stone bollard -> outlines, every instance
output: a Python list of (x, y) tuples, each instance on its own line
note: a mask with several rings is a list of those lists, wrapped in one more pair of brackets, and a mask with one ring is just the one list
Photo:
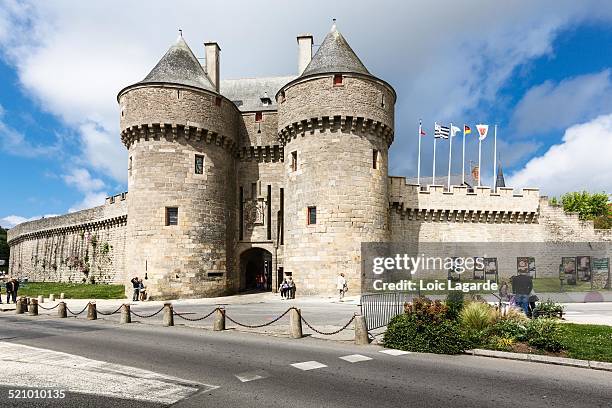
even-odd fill
[(215, 318), (213, 328), (214, 331), (221, 331), (225, 330), (225, 310), (221, 308), (218, 308), (215, 312)]
[(354, 322), (355, 340), (355, 344), (360, 345), (365, 345), (369, 344), (369, 338), (365, 316), (360, 315), (356, 315)]
[(165, 303), (164, 305), (163, 318), (163, 325), (166, 326), (174, 326), (174, 316), (173, 307), (171, 303)]
[(298, 339), (303, 337), (302, 328), (302, 323), (300, 315), (300, 309), (292, 308), (289, 313), (290, 329), (290, 334), (292, 338)]
[(65, 299), (65, 295), (62, 291), (62, 293), (60, 293), (60, 299)]
[(30, 302), (28, 313), (31, 316), (37, 316), (38, 314), (38, 303), (37, 299), (32, 298)]
[(121, 311), (121, 318), (120, 323), (122, 324), (126, 324), (131, 323), (131, 316), (130, 305), (128, 304), (123, 304)]
[(55, 296), (54, 294), (50, 294), (49, 296), (49, 300), (50, 302), (54, 302), (55, 300)]
[(40, 304), (44, 303), (44, 297), (43, 295), (39, 295), (38, 298), (38, 304)]
[(58, 317), (61, 318), (67, 318), (67, 314), (66, 303), (62, 301), (60, 303), (59, 301), (58, 312)]
[(87, 319), (90, 320), (97, 320), (97, 312), (96, 305), (94, 302), (90, 302), (88, 305), (87, 312)]
[(26, 310), (27, 306), (27, 301), (25, 297), (21, 297), (17, 299), (16, 306), (16, 314), (24, 314)]

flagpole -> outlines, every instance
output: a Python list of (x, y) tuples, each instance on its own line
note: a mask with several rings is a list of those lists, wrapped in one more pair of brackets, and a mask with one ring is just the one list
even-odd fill
[(453, 125), (451, 121), (450, 125), (449, 144), (449, 162), (448, 167), (447, 188), (449, 192), (450, 190), (450, 179), (451, 173), (452, 153), (452, 149), (453, 129)]
[(436, 167), (435, 163), (436, 155), (436, 141), (437, 139), (435, 134), (435, 130), (434, 129), (433, 148), (433, 161), (432, 180), (432, 185), (435, 185), (435, 175)]
[(420, 177), (421, 157), (421, 148), (422, 128), (422, 120), (419, 120), (418, 142), (418, 164), (417, 179), (417, 183), (420, 187)]
[(463, 130), (463, 138), (462, 157), (462, 185), (465, 185), (465, 132), (466, 126), (464, 123)]
[(497, 186), (497, 174), (496, 170), (497, 156), (496, 152), (497, 136), (497, 125), (495, 125), (494, 128), (494, 151), (493, 172), (493, 191), (496, 192)]
[(481, 147), (482, 141), (480, 135), (479, 136), (479, 144), (478, 163), (478, 186), (481, 186)]

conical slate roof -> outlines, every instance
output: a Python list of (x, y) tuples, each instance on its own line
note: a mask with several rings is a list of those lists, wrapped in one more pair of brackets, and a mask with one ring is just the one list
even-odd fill
[(495, 182), (495, 186), (496, 188), (501, 187), (506, 187), (501, 163), (498, 164), (497, 177)]
[(185, 85), (215, 92), (214, 87), (205, 72), (201, 65), (181, 35), (146, 77), (138, 84), (157, 83), (165, 83)]
[(337, 30), (335, 22), (330, 31), (325, 38), (319, 48), (301, 76), (306, 76), (316, 74), (337, 72), (342, 73), (346, 72), (370, 75), (369, 72), (357, 56), (341, 33)]

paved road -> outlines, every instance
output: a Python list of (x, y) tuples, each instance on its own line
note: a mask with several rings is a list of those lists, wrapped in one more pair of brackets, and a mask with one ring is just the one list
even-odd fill
[[(219, 332), (183, 327), (164, 327), (136, 323), (127, 326), (108, 321), (63, 320), (2, 314), (0, 320), (0, 393), (5, 400), (10, 388), (53, 386), (68, 390), (62, 406), (79, 407), (84, 406), (99, 407), (110, 406), (155, 407), (174, 402), (173, 407), (396, 407), (402, 406), (431, 407), (449, 406), (460, 407), (612, 407), (612, 376), (609, 372), (467, 356), (442, 356), (419, 354), (389, 355), (379, 346), (364, 346), (307, 338), (299, 340), (232, 331)], [(57, 401), (27, 400), (11, 400), (12, 406), (58, 406)]]

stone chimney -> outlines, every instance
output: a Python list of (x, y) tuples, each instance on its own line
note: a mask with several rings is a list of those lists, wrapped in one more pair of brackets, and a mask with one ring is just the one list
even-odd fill
[(205, 42), (205, 49), (206, 71), (216, 91), (219, 92), (220, 70), (220, 49), (219, 45), (215, 42)]
[(301, 75), (310, 62), (312, 58), (313, 35), (309, 34), (303, 34), (298, 36), (297, 35), (298, 49), (298, 75)]

